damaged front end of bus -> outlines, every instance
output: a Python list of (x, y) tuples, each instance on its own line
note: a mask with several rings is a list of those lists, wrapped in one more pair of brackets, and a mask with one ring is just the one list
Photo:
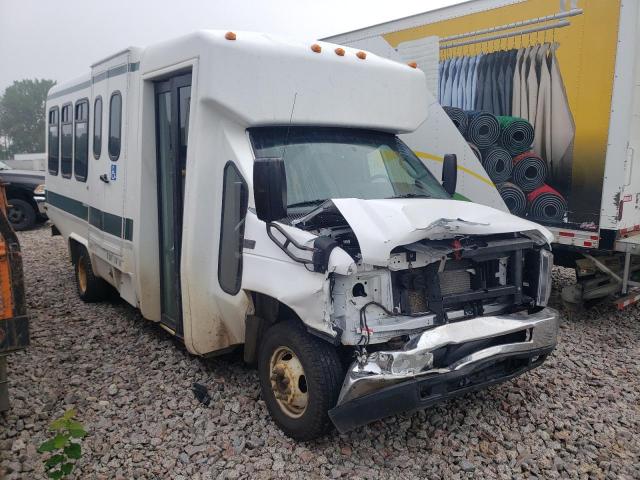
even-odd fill
[[(307, 267), (296, 279), (296, 304), (282, 298), (300, 317), (310, 331), (330, 341), (343, 352), (351, 352), (343, 382), (334, 405), (327, 414), (341, 433), (395, 413), (419, 409), (462, 393), (506, 381), (542, 364), (557, 343), (558, 313), (548, 307), (553, 259), (550, 249), (551, 234), (541, 226), (489, 207), (451, 198), (455, 185), (455, 157), (445, 166), (444, 188), (411, 160), (408, 151), (383, 152), (378, 160), (379, 145), (366, 133), (368, 152), (360, 166), (374, 180), (383, 176), (391, 191), (375, 187), (370, 195), (331, 197), (308, 205), (288, 199), (287, 186), (296, 185), (296, 166), (287, 170), (281, 157), (258, 157), (253, 167), (257, 217), (265, 220), (268, 238), (293, 261)], [(292, 377), (280, 393), (279, 402), (299, 401), (301, 394), (289, 386), (297, 381)], [(322, 300), (304, 302), (305, 279), (309, 279), (308, 299)], [(371, 159), (380, 161), (384, 169), (371, 168)], [(304, 191), (311, 188), (310, 182), (323, 181), (311, 175)], [(342, 165), (353, 160), (341, 156)], [(397, 140), (385, 137), (388, 145)], [(279, 205), (275, 212), (267, 205)], [(280, 378), (276, 370), (271, 377)]]

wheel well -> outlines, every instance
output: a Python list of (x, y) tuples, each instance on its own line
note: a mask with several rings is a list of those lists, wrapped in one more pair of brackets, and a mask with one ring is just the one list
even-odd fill
[(81, 253), (86, 250), (85, 246), (76, 240), (70, 237), (69, 242), (69, 251), (72, 264), (75, 265)]
[(302, 323), (301, 319), (298, 316), (292, 309), (285, 304), (274, 298), (265, 294), (255, 292), (251, 292), (254, 305), (255, 315), (263, 319), (268, 326), (282, 321), (291, 320), (295, 320)]
[(33, 197), (29, 195), (26, 191), (19, 189), (7, 189), (6, 195), (8, 203), (11, 203), (11, 199), (19, 199), (26, 202), (35, 209), (36, 213), (38, 210), (37, 205)]
[(289, 307), (275, 298), (268, 295), (256, 292), (248, 292), (253, 300), (254, 310), (254, 314), (246, 316), (245, 323), (244, 361), (250, 364), (255, 364), (257, 357), (258, 345), (263, 334), (268, 328), (277, 323), (292, 320), (298, 322), (303, 326), (303, 323), (296, 313)]

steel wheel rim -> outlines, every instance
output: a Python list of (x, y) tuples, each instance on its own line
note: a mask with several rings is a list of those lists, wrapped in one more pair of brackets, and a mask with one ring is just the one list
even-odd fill
[(24, 220), (25, 216), (23, 211), (19, 208), (18, 208), (13, 207), (9, 209), (9, 213), (8, 216), (11, 223), (16, 224), (20, 223)]
[(78, 262), (78, 282), (81, 293), (83, 293), (86, 291), (87, 281), (87, 277), (86, 268), (81, 258)]
[(299, 418), (305, 413), (308, 403), (308, 390), (306, 380), (306, 376), (302, 364), (296, 354), (289, 348), (281, 346), (274, 350), (270, 360), (270, 381), (273, 394), (281, 410), (288, 416), (292, 418)]

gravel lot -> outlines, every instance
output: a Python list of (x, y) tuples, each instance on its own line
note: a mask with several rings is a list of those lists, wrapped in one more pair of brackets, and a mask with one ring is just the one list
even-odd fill
[[(317, 442), (299, 444), (282, 435), (270, 419), (260, 395), (256, 372), (243, 364), (238, 353), (209, 360), (194, 357), (156, 325), (144, 321), (135, 309), (120, 301), (89, 305), (81, 303), (76, 294), (72, 270), (62, 237), (52, 237), (45, 227), (20, 235), (24, 256), (28, 302), (32, 318), (31, 347), (25, 352), (10, 356), (9, 365), (13, 409), (5, 416), (0, 415), (0, 478), (37, 478), (44, 478), (41, 455), (35, 449), (45, 438), (49, 422), (73, 405), (89, 432), (76, 478), (270, 478), (274, 477), (425, 478), (640, 478), (640, 309), (635, 307), (619, 313), (607, 305), (563, 319), (559, 347), (542, 367), (515, 380), (414, 414), (389, 418), (345, 435), (334, 433)], [(195, 401), (190, 386), (197, 381), (209, 387), (213, 400), (208, 408)], [(557, 287), (572, 281), (572, 273), (558, 268), (553, 275)]]

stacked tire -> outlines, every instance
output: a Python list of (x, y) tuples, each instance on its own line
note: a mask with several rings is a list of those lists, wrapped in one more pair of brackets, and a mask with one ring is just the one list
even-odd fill
[(491, 180), (495, 183), (498, 190), (510, 211), (515, 215), (528, 217), (534, 220), (553, 223), (564, 222), (568, 208), (565, 198), (556, 190), (546, 183), (549, 173), (549, 167), (546, 161), (531, 150), (535, 137), (535, 132), (530, 123), (521, 118), (509, 116), (495, 116), (488, 112), (474, 111), (466, 111), (451, 107), (443, 107), (449, 117), (467, 141), (473, 152), (477, 156)]

